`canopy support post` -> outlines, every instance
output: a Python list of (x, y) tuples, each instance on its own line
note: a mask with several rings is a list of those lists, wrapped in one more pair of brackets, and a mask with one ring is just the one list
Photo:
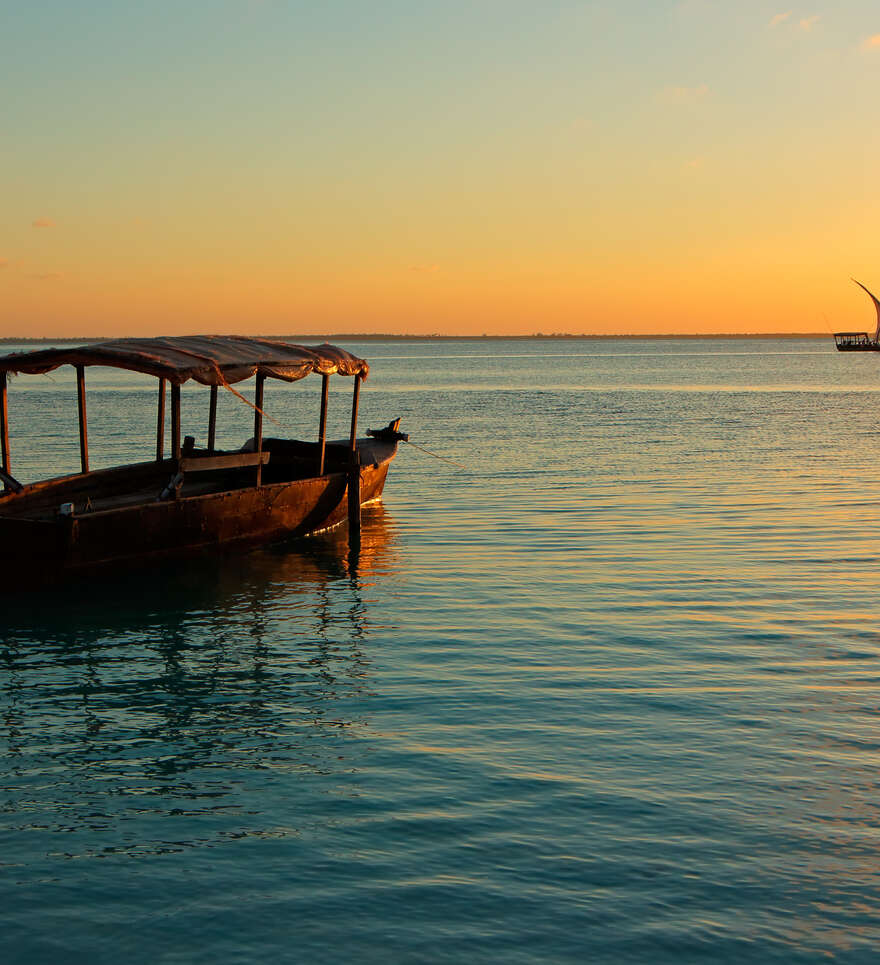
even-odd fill
[(180, 437), (181, 423), (181, 388), (179, 384), (172, 382), (171, 387), (171, 438), (172, 458), (179, 460), (181, 456), (181, 441)]
[(349, 549), (356, 552), (360, 548), (361, 536), (361, 477), (359, 461), (359, 454), (357, 450), (357, 424), (360, 389), (362, 377), (356, 374), (354, 384), (350, 436), (350, 459), (347, 483), (347, 492), (349, 535)]
[(217, 411), (218, 386), (211, 384), (210, 389), (209, 418), (207, 448), (210, 453), (215, 452), (216, 419)]
[[(264, 373), (258, 372), (256, 378), (255, 405), (254, 428), (255, 451), (259, 457), (262, 452), (262, 434), (263, 412), (264, 385), (265, 377)], [(257, 465), (256, 486), (261, 486), (262, 464), (261, 460)]]
[(352, 454), (351, 462), (349, 467), (347, 483), (347, 501), (349, 532), (349, 550), (356, 550), (360, 548), (361, 538), (361, 472), (359, 462), (359, 453), (355, 450)]
[(164, 445), (165, 411), (166, 383), (165, 378), (159, 378), (157, 417), (156, 454), (156, 460), (161, 462), (164, 458)]
[(319, 448), (318, 477), (324, 474), (326, 439), (326, 428), (329, 388), (329, 375), (325, 374), (322, 377), (322, 397), (320, 414), (319, 435)]
[(358, 374), (355, 377), (353, 394), (350, 438), (350, 450), (356, 451), (356, 443), (357, 425), (359, 405), (359, 399), (362, 376)]
[(84, 365), (76, 365), (78, 408), (81, 470), (83, 474), (89, 473), (87, 416), (85, 390)]
[[(7, 375), (5, 371), (0, 374), (0, 450), (2, 450), (2, 470), (7, 476), (10, 471), (10, 457), (8, 423), (8, 408)], [(8, 484), (4, 479), (4, 489), (9, 489)]]

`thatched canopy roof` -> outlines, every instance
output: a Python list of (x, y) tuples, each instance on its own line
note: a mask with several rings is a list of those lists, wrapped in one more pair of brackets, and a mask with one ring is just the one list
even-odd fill
[(12, 353), (0, 357), (0, 372), (42, 374), (66, 364), (81, 366), (102, 365), (146, 373), (180, 385), (190, 379), (206, 385), (232, 384), (258, 374), (287, 381), (296, 381), (312, 373), (367, 377), (369, 370), (367, 362), (337, 347), (327, 344), (311, 347), (246, 336), (176, 336), (157, 338), (128, 338), (100, 342), (88, 345)]

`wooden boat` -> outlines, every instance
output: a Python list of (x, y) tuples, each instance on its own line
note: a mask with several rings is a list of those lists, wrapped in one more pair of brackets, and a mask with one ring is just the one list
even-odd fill
[(877, 327), (873, 337), (869, 336), (867, 332), (840, 332), (834, 334), (835, 344), (838, 351), (850, 352), (855, 351), (880, 351), (880, 302), (866, 287), (856, 280), (851, 279), (866, 292), (873, 301), (877, 314)]
[[(399, 441), (408, 438), (397, 431), (399, 419), (359, 440), (356, 435), (360, 387), (369, 372), (368, 363), (335, 346), (307, 347), (262, 339), (236, 336), (197, 336), (149, 339), (121, 339), (72, 348), (48, 349), (0, 356), (0, 481), (0, 536), (5, 550), (0, 559), (0, 584), (42, 582), (104, 565), (119, 565), (228, 546), (242, 546), (312, 533), (349, 520), (351, 542), (359, 541), (360, 506), (380, 496)], [(43, 374), (68, 363), (76, 369), (81, 472), (22, 485), (12, 476), (8, 424), (7, 387), (9, 373)], [(89, 470), (85, 369), (98, 364), (149, 374), (158, 378), (156, 458), (152, 461), (94, 471)], [(292, 382), (314, 373), (323, 377), (318, 442), (263, 437), (263, 388), (266, 377)], [(250, 377), (255, 377), (254, 436), (237, 451), (220, 451), (215, 445), (218, 388), (227, 388)], [(198, 448), (192, 435), (181, 441), (181, 386), (191, 379), (211, 388), (206, 445)], [(354, 377), (350, 439), (327, 442), (326, 431), (330, 375)], [(170, 457), (166, 457), (164, 440), (166, 384), (171, 384)]]

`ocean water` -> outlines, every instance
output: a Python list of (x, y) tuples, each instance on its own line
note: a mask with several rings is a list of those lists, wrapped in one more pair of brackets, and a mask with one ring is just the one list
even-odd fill
[[(362, 425), (378, 426), (399, 415), (412, 440), (446, 458), (403, 445), (382, 501), (365, 512), (362, 553), (349, 555), (344, 531), (254, 551), (97, 579), (43, 593), (4, 598), (0, 655), (0, 921), (5, 965), (305, 962), (496, 963), (873, 962), (880, 942), (880, 357), (836, 354), (829, 340), (499, 341), (351, 343), (373, 366), (362, 396)], [(12, 470), (24, 480), (77, 469), (75, 389), (69, 372), (11, 381)], [(92, 466), (151, 456), (156, 383), (131, 374), (88, 369)], [(320, 382), (313, 378), (293, 386), (267, 385), (266, 406), (284, 432), (315, 437)], [(250, 433), (251, 412), (230, 394), (221, 401), (219, 444), (240, 444)], [(204, 437), (208, 390), (184, 388), (184, 431)], [(331, 389), (331, 434), (347, 435), (349, 379)]]

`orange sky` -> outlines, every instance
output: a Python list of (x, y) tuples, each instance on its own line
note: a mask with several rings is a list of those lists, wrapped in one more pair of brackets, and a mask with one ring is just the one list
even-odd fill
[(207, 332), (307, 334), (370, 332), (463, 334), (779, 332), (874, 328), (872, 306), (848, 277), (880, 289), (874, 229), (880, 207), (875, 189), (876, 93), (880, 72), (880, 18), (866, 2), (847, 3), (836, 13), (779, 9), (751, 0), (732, 8), (712, 2), (534, 5), (517, 0), (416, 11), (393, 4), (371, 14), (354, 1), (305, 12), (279, 0), (235, 0), (219, 5), (198, 1), (183, 12), (163, 2), (135, 11), (95, 2), (84, 13), (60, 4), (17, 12), (0, 42), (0, 78), (13, 97), (0, 165), (5, 200), (0, 218), (0, 335), (12, 337)]

